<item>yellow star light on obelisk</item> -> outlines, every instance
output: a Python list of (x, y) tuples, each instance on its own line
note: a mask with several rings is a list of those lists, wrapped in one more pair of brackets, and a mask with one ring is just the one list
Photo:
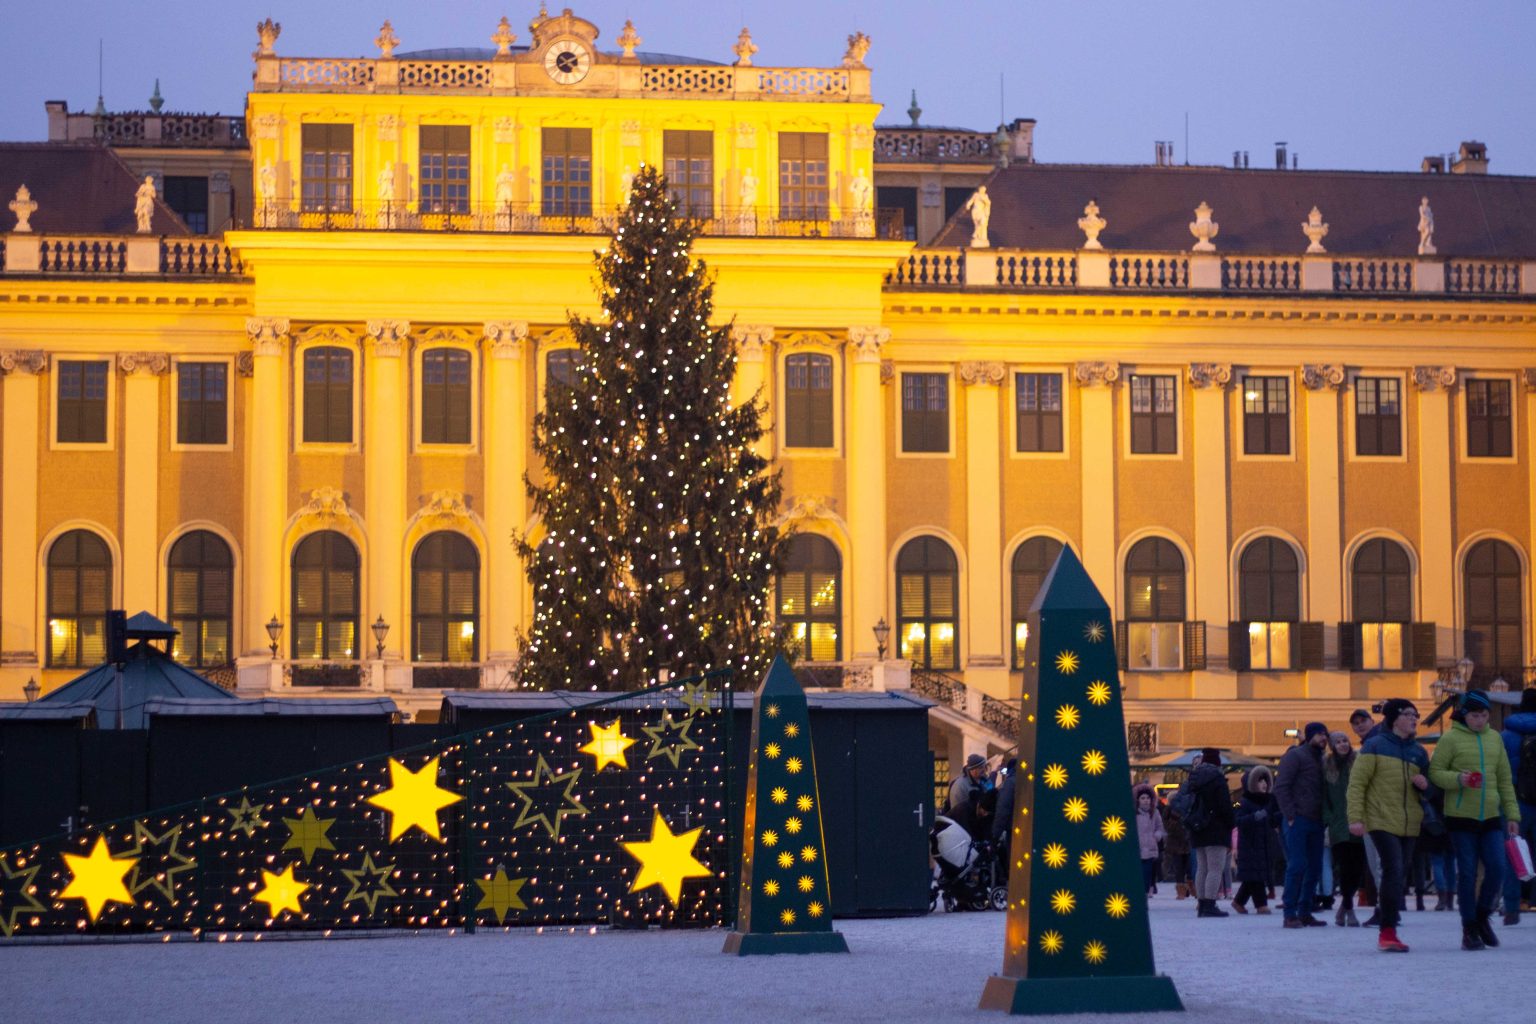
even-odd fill
[(1065, 864), (1068, 856), (1066, 848), (1058, 843), (1050, 843), (1044, 849), (1042, 855), (1044, 861), (1049, 868), (1059, 868)]
[(1088, 806), (1085, 800), (1079, 797), (1071, 797), (1065, 803), (1063, 809), (1065, 817), (1070, 821), (1077, 823), (1083, 821), (1088, 813)]
[(1087, 943), (1084, 948), (1084, 956), (1087, 961), (1092, 964), (1097, 964), (1101, 963), (1106, 959), (1107, 951), (1104, 943), (1098, 940), (1094, 940)]
[(710, 877), (710, 869), (695, 858), (692, 851), (702, 831), (702, 826), (680, 834), (673, 833), (658, 809), (654, 815), (650, 840), (642, 842), (622, 842), (624, 849), (640, 863), (641, 867), (629, 891), (634, 892), (652, 885), (660, 886), (674, 906), (679, 905), (683, 882), (690, 877)]
[(88, 857), (65, 853), (62, 858), (73, 877), (61, 894), (61, 898), (77, 898), (85, 902), (89, 918), (94, 922), (109, 901), (132, 905), (133, 900), (124, 882), (125, 877), (134, 869), (138, 858), (113, 859), (104, 836), (99, 835)]
[(1105, 861), (1103, 855), (1096, 851), (1090, 851), (1083, 852), (1079, 859), (1079, 867), (1085, 875), (1096, 876), (1103, 870)]
[(390, 842), (396, 841), (414, 826), (433, 839), (443, 841), (438, 819), (438, 811), (462, 800), (462, 796), (440, 788), (436, 783), (439, 757), (434, 756), (415, 774), (394, 758), (389, 761), (390, 787), (369, 797), (365, 800), (390, 812)]
[(1064, 767), (1058, 764), (1049, 764), (1044, 771), (1044, 783), (1051, 788), (1060, 788), (1066, 785), (1068, 778), (1068, 774)]
[(1127, 832), (1126, 822), (1118, 816), (1108, 816), (1101, 824), (1101, 834), (1110, 841), (1119, 841)]
[(1075, 653), (1068, 651), (1058, 653), (1055, 663), (1057, 670), (1065, 675), (1070, 675), (1077, 670), (1081, 661)]
[(1052, 894), (1050, 901), (1053, 910), (1060, 914), (1067, 914), (1072, 912), (1076, 904), (1075, 896), (1069, 890), (1061, 889)]
[(1067, 730), (1075, 728), (1080, 719), (1080, 713), (1076, 707), (1070, 704), (1062, 704), (1055, 713), (1055, 720), (1058, 726)]
[(1110, 701), (1112, 695), (1110, 688), (1107, 683), (1101, 680), (1097, 680), (1090, 683), (1087, 690), (1087, 699), (1096, 706), (1102, 706)]
[(297, 865), (290, 863), (284, 872), (277, 874), (262, 869), (263, 886), (254, 897), (255, 901), (266, 902), (269, 906), (269, 918), (275, 919), (286, 910), (303, 916), (300, 898), (311, 885), (295, 878), (293, 873)]
[(1082, 767), (1089, 775), (1096, 775), (1105, 771), (1107, 764), (1106, 756), (1100, 750), (1089, 750), (1082, 757)]
[(596, 761), (595, 771), (600, 771), (609, 764), (614, 764), (622, 768), (627, 768), (626, 749), (638, 741), (624, 736), (621, 730), (621, 720), (616, 718), (607, 726), (601, 726), (595, 722), (588, 723), (593, 739), (579, 750), (594, 757)]
[(1130, 906), (1128, 898), (1124, 894), (1118, 893), (1112, 893), (1106, 900), (1106, 912), (1113, 918), (1124, 918), (1129, 912)]
[(1064, 943), (1062, 935), (1054, 930), (1047, 930), (1040, 936), (1040, 944), (1042, 951), (1049, 955), (1056, 955), (1062, 950)]

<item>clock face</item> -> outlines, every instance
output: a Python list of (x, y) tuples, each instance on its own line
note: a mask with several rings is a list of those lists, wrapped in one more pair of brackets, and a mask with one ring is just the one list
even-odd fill
[(564, 85), (574, 84), (584, 79), (591, 65), (591, 54), (583, 44), (574, 40), (559, 40), (552, 44), (546, 52), (544, 62), (545, 70), (555, 82)]

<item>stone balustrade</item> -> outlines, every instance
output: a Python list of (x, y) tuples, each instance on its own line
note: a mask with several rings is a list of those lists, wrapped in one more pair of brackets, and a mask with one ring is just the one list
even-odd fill
[(0, 272), (9, 275), (43, 275), (107, 277), (125, 275), (157, 275), (187, 277), (236, 277), (244, 275), (243, 265), (224, 242), (192, 238), (166, 238), (150, 235), (75, 235), (12, 233), (0, 245)]

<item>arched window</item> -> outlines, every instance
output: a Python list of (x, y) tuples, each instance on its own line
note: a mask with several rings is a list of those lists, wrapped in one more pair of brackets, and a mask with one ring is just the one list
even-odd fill
[(1362, 670), (1396, 670), (1405, 667), (1405, 637), (1412, 615), (1412, 570), (1409, 555), (1400, 544), (1387, 539), (1377, 538), (1364, 542), (1355, 553), (1351, 567), (1352, 613), (1358, 627), (1360, 649), (1356, 663)]
[(1477, 543), (1467, 554), (1464, 568), (1466, 639), (1466, 654), (1476, 665), (1479, 679), (1501, 675), (1507, 680), (1518, 680), (1524, 663), (1523, 632), (1522, 570), (1518, 553), (1506, 542), (1489, 539)]
[(1014, 554), (1012, 566), (1013, 638), (1012, 667), (1021, 671), (1025, 666), (1025, 649), (1028, 632), (1027, 620), (1029, 610), (1047, 574), (1064, 547), (1060, 541), (1047, 537), (1034, 537), (1021, 544)]
[(946, 543), (935, 537), (919, 537), (908, 542), (898, 554), (897, 567), (899, 657), (910, 660), (915, 667), (930, 669), (958, 669), (958, 568), (955, 556)]
[(837, 548), (826, 538), (809, 534), (793, 536), (788, 542), (782, 567), (776, 578), (777, 618), (787, 629), (789, 638), (798, 645), (802, 657), (811, 661), (841, 661), (840, 619), (841, 560)]
[(99, 536), (87, 530), (72, 530), (58, 537), (49, 549), (47, 584), (48, 667), (85, 667), (103, 663), (106, 655), (105, 620), (111, 602), (113, 565), (109, 549)]
[(1283, 670), (1291, 668), (1293, 625), (1300, 620), (1300, 584), (1299, 565), (1295, 552), (1288, 543), (1276, 537), (1260, 537), (1246, 546), (1239, 561), (1239, 619), (1247, 624), (1248, 646), (1248, 667), (1254, 670)]
[(305, 537), (297, 546), (292, 557), (292, 585), (293, 657), (297, 659), (352, 660), (359, 658), (359, 554), (349, 539), (336, 531), (321, 531)]
[(172, 657), (195, 668), (230, 664), (232, 643), (233, 560), (230, 548), (222, 538), (210, 531), (198, 530), (186, 533), (172, 547), (168, 557), (167, 602), (171, 623), (179, 632), (172, 645)]
[(478, 662), (479, 558), (476, 548), (468, 538), (456, 532), (442, 531), (430, 534), (418, 544), (412, 558), (412, 660), (429, 662)]
[(783, 416), (785, 427), (785, 445), (789, 447), (827, 448), (833, 447), (833, 361), (829, 355), (811, 353), (796, 353), (785, 359), (785, 387)]
[(317, 346), (303, 351), (303, 442), (308, 443), (331, 443), (350, 444), (353, 440), (353, 354), (349, 349), (331, 346)]
[(1125, 665), (1132, 670), (1165, 670), (1181, 668), (1185, 611), (1185, 561), (1177, 546), (1165, 538), (1149, 537), (1135, 543), (1128, 554), (1125, 573)]

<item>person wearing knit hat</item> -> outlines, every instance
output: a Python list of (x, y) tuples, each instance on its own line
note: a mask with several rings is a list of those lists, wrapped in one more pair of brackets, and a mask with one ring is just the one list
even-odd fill
[[(1515, 794), (1509, 759), (1503, 743), (1489, 727), (1491, 703), (1486, 692), (1471, 689), (1462, 696), (1451, 725), (1437, 744), (1428, 777), (1445, 795), (1445, 823), (1458, 859), (1458, 898), (1463, 926), (1462, 949), (1472, 951), (1500, 945), (1489, 918), (1502, 888), (1505, 864), (1504, 837), (1519, 834), (1521, 816)], [(1478, 886), (1478, 865), (1482, 865), (1482, 886)]]
[(1428, 789), (1429, 757), (1414, 738), (1418, 723), (1418, 709), (1409, 701), (1395, 697), (1384, 703), (1382, 729), (1365, 742), (1356, 757), (1347, 792), (1347, 813), (1350, 835), (1372, 838), (1381, 864), (1381, 881), (1378, 888), (1380, 928), (1377, 948), (1383, 952), (1406, 953), (1410, 949), (1398, 936), (1407, 870), (1424, 817), (1420, 795)]
[[(1521, 834), (1532, 849), (1536, 849), (1536, 687), (1528, 687), (1522, 691), (1518, 710), (1505, 718), (1502, 737), (1514, 780), (1519, 811)], [(1505, 871), (1504, 899), (1504, 925), (1518, 925), (1521, 914), (1522, 897), (1531, 898), (1536, 882), (1522, 883), (1514, 871)]]
[(1284, 897), (1284, 928), (1322, 926), (1326, 923), (1313, 915), (1313, 898), (1321, 876), (1324, 844), (1322, 755), (1328, 740), (1328, 729), (1324, 723), (1312, 722), (1306, 725), (1301, 742), (1286, 752), (1279, 765), (1273, 794), (1285, 822), (1284, 836), (1286, 867)]

